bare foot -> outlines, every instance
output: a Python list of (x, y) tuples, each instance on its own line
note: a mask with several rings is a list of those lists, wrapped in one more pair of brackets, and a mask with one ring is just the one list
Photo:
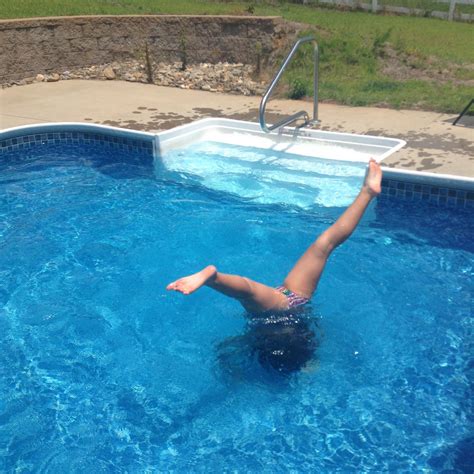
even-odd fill
[(381, 191), (382, 171), (380, 166), (374, 159), (370, 159), (364, 183), (363, 188), (373, 197), (378, 195)]
[(172, 290), (180, 292), (186, 295), (188, 295), (192, 293), (204, 285), (208, 281), (216, 275), (217, 271), (216, 267), (211, 265), (206, 267), (200, 271), (196, 273), (179, 279), (169, 284), (166, 288), (168, 290)]

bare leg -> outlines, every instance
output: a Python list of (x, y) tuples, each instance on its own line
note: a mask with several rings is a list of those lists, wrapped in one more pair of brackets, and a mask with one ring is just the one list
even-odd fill
[(225, 295), (236, 299), (243, 305), (245, 309), (251, 312), (261, 312), (273, 309), (286, 309), (286, 297), (274, 289), (265, 285), (237, 275), (231, 275), (218, 272), (215, 266), (210, 265), (196, 273), (179, 279), (171, 283), (167, 286), (167, 290), (171, 290), (178, 291), (186, 295), (190, 294), (205, 285)]
[(327, 260), (332, 251), (349, 237), (355, 229), (358, 224), (371, 200), (381, 192), (381, 186), (382, 172), (379, 165), (373, 160), (370, 160), (364, 183), (359, 194), (354, 201), (331, 227), (326, 230), (307, 250), (297, 262), (284, 281), (284, 285), (292, 291), (308, 298), (310, 298), (315, 291)]

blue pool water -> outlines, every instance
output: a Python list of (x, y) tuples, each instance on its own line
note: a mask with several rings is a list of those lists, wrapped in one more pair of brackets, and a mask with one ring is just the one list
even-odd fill
[(312, 306), (300, 318), (304, 333), (316, 349), (303, 370), (286, 376), (265, 366), (255, 350), (255, 341), (264, 339), (237, 303), (205, 289), (188, 297), (165, 292), (166, 283), (212, 262), (225, 272), (239, 273), (277, 286), (311, 240), (333, 222), (357, 192), (364, 170), (353, 164), (318, 162), (273, 152), (205, 143), (169, 153), (155, 166), (146, 155), (101, 149), (98, 145), (56, 145), (6, 153), (0, 158), (0, 472), (255, 472), (472, 471), (472, 334), (473, 220), (468, 211), (380, 199), (372, 204), (356, 233), (331, 257)]

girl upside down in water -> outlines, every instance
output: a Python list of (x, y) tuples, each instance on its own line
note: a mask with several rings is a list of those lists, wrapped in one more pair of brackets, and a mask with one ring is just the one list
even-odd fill
[(335, 223), (320, 235), (309, 247), (296, 263), (284, 280), (282, 286), (274, 288), (242, 276), (220, 273), (214, 265), (209, 265), (198, 272), (181, 278), (169, 284), (166, 290), (173, 290), (188, 295), (205, 285), (227, 296), (238, 300), (249, 313), (259, 314), (271, 311), (282, 312), (305, 304), (310, 300), (316, 289), (326, 263), (332, 251), (349, 237), (357, 226), (372, 199), (378, 195), (381, 191), (382, 172), (379, 164), (372, 159), (369, 163), (364, 182), (358, 195), (353, 202), (338, 219)]

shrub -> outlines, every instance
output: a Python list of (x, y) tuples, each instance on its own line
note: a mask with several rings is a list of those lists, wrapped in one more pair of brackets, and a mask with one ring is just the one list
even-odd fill
[(293, 79), (290, 83), (289, 89), (288, 96), (291, 99), (296, 99), (294, 100), (300, 99), (305, 96), (308, 95), (308, 88), (306, 83), (299, 79)]

